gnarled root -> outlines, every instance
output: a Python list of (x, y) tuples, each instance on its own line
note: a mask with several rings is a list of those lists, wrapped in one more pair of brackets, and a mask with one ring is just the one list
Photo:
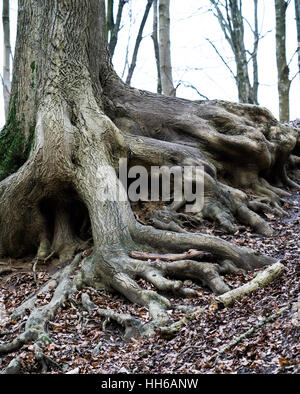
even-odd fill
[[(81, 254), (78, 254), (70, 264), (64, 268), (60, 275), (60, 279), (50, 303), (42, 307), (33, 309), (26, 322), (24, 332), (18, 335), (19, 336), (9, 343), (0, 344), (0, 354), (3, 354), (15, 351), (19, 349), (25, 344), (30, 342), (34, 342), (34, 350), (37, 361), (41, 364), (42, 370), (45, 372), (47, 368), (47, 364), (51, 363), (57, 366), (58, 364), (43, 353), (41, 347), (51, 344), (51, 340), (46, 331), (46, 323), (53, 318), (57, 309), (77, 288), (76, 277), (72, 279), (72, 275), (76, 269), (81, 258)], [(5, 373), (11, 373), (14, 371), (19, 370), (20, 366), (18, 358), (12, 360)], [(19, 316), (25, 312), (26, 307), (30, 306), (32, 307), (33, 298), (31, 298), (29, 302), (25, 302), (14, 315)]]

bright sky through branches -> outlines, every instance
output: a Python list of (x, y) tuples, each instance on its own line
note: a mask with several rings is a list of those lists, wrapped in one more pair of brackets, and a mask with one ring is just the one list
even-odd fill
[[(237, 101), (237, 90), (233, 78), (207, 40), (210, 38), (234, 71), (234, 60), (228, 45), (224, 39), (216, 18), (208, 10), (210, 0), (171, 0), (171, 38), (173, 77), (175, 86), (182, 81), (177, 90), (177, 96), (197, 100), (201, 99), (196, 90), (210, 99), (219, 99)], [(259, 78), (259, 89), (258, 98), (261, 105), (268, 108), (278, 118), (278, 111), (277, 76), (275, 52), (275, 25), (274, 0), (259, 0), (259, 19), (260, 33), (265, 37), (260, 41), (258, 56)], [(145, 6), (147, 0), (130, 0), (129, 5), (125, 5), (121, 29), (113, 63), (120, 76), (124, 69), (129, 31), (131, 36), (129, 43), (129, 63), (134, 45), (136, 36)], [(152, 12), (151, 12), (144, 30), (144, 36), (138, 56), (137, 65), (132, 81), (134, 87), (152, 91), (156, 90), (156, 69), (151, 36), (152, 26)], [(287, 12), (287, 58), (289, 62), (297, 47), (294, 5), (292, 1)], [(300, 118), (300, 79), (297, 75), (292, 84), (290, 91), (290, 119)], [(11, 37), (13, 46), (16, 32), (17, 0), (10, 0)], [(252, 0), (243, 0), (244, 15), (251, 24), (253, 16)], [(1, 18), (0, 35), (0, 71), (2, 72), (3, 35)], [(0, 127), (4, 122), (2, 88), (0, 88)], [(290, 79), (297, 71), (297, 56), (294, 57), (290, 65)], [(247, 42), (252, 49), (252, 37), (250, 31), (246, 26), (245, 30)], [(131, 22), (129, 15), (130, 7), (132, 11)], [(124, 75), (124, 80), (127, 74), (127, 69)], [(2, 0), (0, 0), (1, 9), (2, 11)], [(196, 89), (188, 86), (193, 85)]]

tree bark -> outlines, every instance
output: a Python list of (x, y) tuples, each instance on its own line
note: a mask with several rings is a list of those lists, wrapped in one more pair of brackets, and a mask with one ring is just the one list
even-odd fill
[(172, 70), (171, 59), (171, 55), (170, 28), (170, 14), (169, 16), (170, 8), (170, 0), (159, 0), (159, 52), (160, 70), (162, 89), (162, 93), (169, 96), (175, 96), (175, 91), (173, 83)]
[(287, 0), (275, 0), (276, 29), (276, 55), (278, 78), (279, 111), (279, 117), (280, 121), (285, 122), (289, 121), (289, 92), (290, 88), (289, 69), (286, 58), (286, 12), (288, 4)]
[[(264, 108), (221, 101), (191, 101), (134, 89), (122, 82), (113, 70), (108, 52), (104, 0), (73, 1), (69, 0), (20, 0), (18, 16), (18, 30), (12, 89), (12, 104), (6, 125), (0, 136), (0, 151), (10, 152), (10, 156), (0, 155), (0, 167), (3, 179), (0, 183), (0, 256), (23, 256), (34, 253), (44, 261), (54, 253), (63, 260), (70, 261), (80, 247), (80, 242), (88, 239), (92, 232), (93, 248), (88, 254), (79, 252), (57, 279), (57, 285), (52, 301), (43, 308), (33, 309), (27, 320), (24, 333), (9, 344), (0, 345), (0, 353), (14, 351), (28, 342), (36, 342), (38, 359), (44, 358), (39, 349), (50, 341), (45, 332), (45, 325), (65, 299), (78, 289), (87, 286), (117, 291), (133, 302), (148, 308), (153, 321), (142, 328), (127, 316), (112, 314), (116, 320), (128, 327), (136, 327), (141, 336), (153, 334), (156, 327), (168, 325), (167, 309), (172, 308), (170, 300), (157, 292), (173, 293), (183, 296), (195, 295), (195, 291), (184, 286), (182, 281), (186, 278), (198, 281), (218, 295), (230, 290), (221, 275), (239, 269), (249, 270), (271, 264), (275, 259), (215, 237), (183, 229), (183, 223), (210, 219), (232, 233), (241, 229), (238, 223), (251, 226), (257, 232), (270, 235), (273, 231), (255, 211), (283, 213), (280, 205), (282, 193), (278, 187), (291, 182), (286, 173), (286, 163), (297, 142), (297, 130), (280, 123)], [(193, 214), (183, 214), (185, 200), (152, 211), (152, 225), (140, 223), (134, 216), (126, 191), (119, 183), (119, 161), (126, 157), (130, 166), (141, 165), (148, 169), (152, 166), (204, 166), (204, 208), (195, 205)], [(140, 260), (134, 252), (164, 253), (180, 254), (181, 260)], [(207, 252), (213, 256), (213, 261), (195, 261), (188, 252), (192, 249)], [(158, 292), (142, 289), (136, 281), (140, 277), (154, 285)], [(31, 142), (24, 157), (24, 145), (16, 143), (19, 139)], [(94, 308), (87, 300), (83, 300), (87, 308)], [(193, 173), (188, 180), (196, 183)]]
[(2, 81), (3, 87), (4, 109), (5, 119), (7, 118), (10, 96), (11, 83), (10, 80), (11, 76), (10, 67), (10, 58), (11, 54), (10, 37), (10, 32), (9, 9), (9, 0), (3, 0), (2, 16), (3, 32), (3, 72)]

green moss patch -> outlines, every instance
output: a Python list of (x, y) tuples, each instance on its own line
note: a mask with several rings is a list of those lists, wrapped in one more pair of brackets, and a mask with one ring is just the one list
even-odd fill
[(30, 127), (29, 137), (26, 140), (20, 124), (16, 117), (16, 96), (11, 101), (10, 109), (6, 124), (0, 134), (0, 181), (2, 180), (11, 174), (17, 171), (28, 158), (33, 145), (34, 135), (34, 127)]

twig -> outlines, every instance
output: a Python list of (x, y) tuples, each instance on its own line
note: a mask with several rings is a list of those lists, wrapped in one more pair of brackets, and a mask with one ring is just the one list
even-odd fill
[(282, 308), (277, 312), (269, 316), (262, 320), (243, 334), (238, 337), (225, 346), (219, 351), (207, 359), (206, 362), (209, 362), (213, 360), (224, 353), (225, 351), (230, 349), (244, 339), (248, 337), (255, 332), (261, 327), (267, 323), (273, 320), (279, 316), (283, 313), (291, 308), (291, 303), (287, 306)]
[(195, 258), (199, 258), (208, 257), (210, 254), (206, 252), (190, 249), (189, 251), (179, 254), (163, 254), (151, 253), (139, 251), (134, 251), (130, 252), (130, 257), (137, 259), (146, 260), (153, 260), (174, 261), (178, 261), (186, 258), (190, 259)]

